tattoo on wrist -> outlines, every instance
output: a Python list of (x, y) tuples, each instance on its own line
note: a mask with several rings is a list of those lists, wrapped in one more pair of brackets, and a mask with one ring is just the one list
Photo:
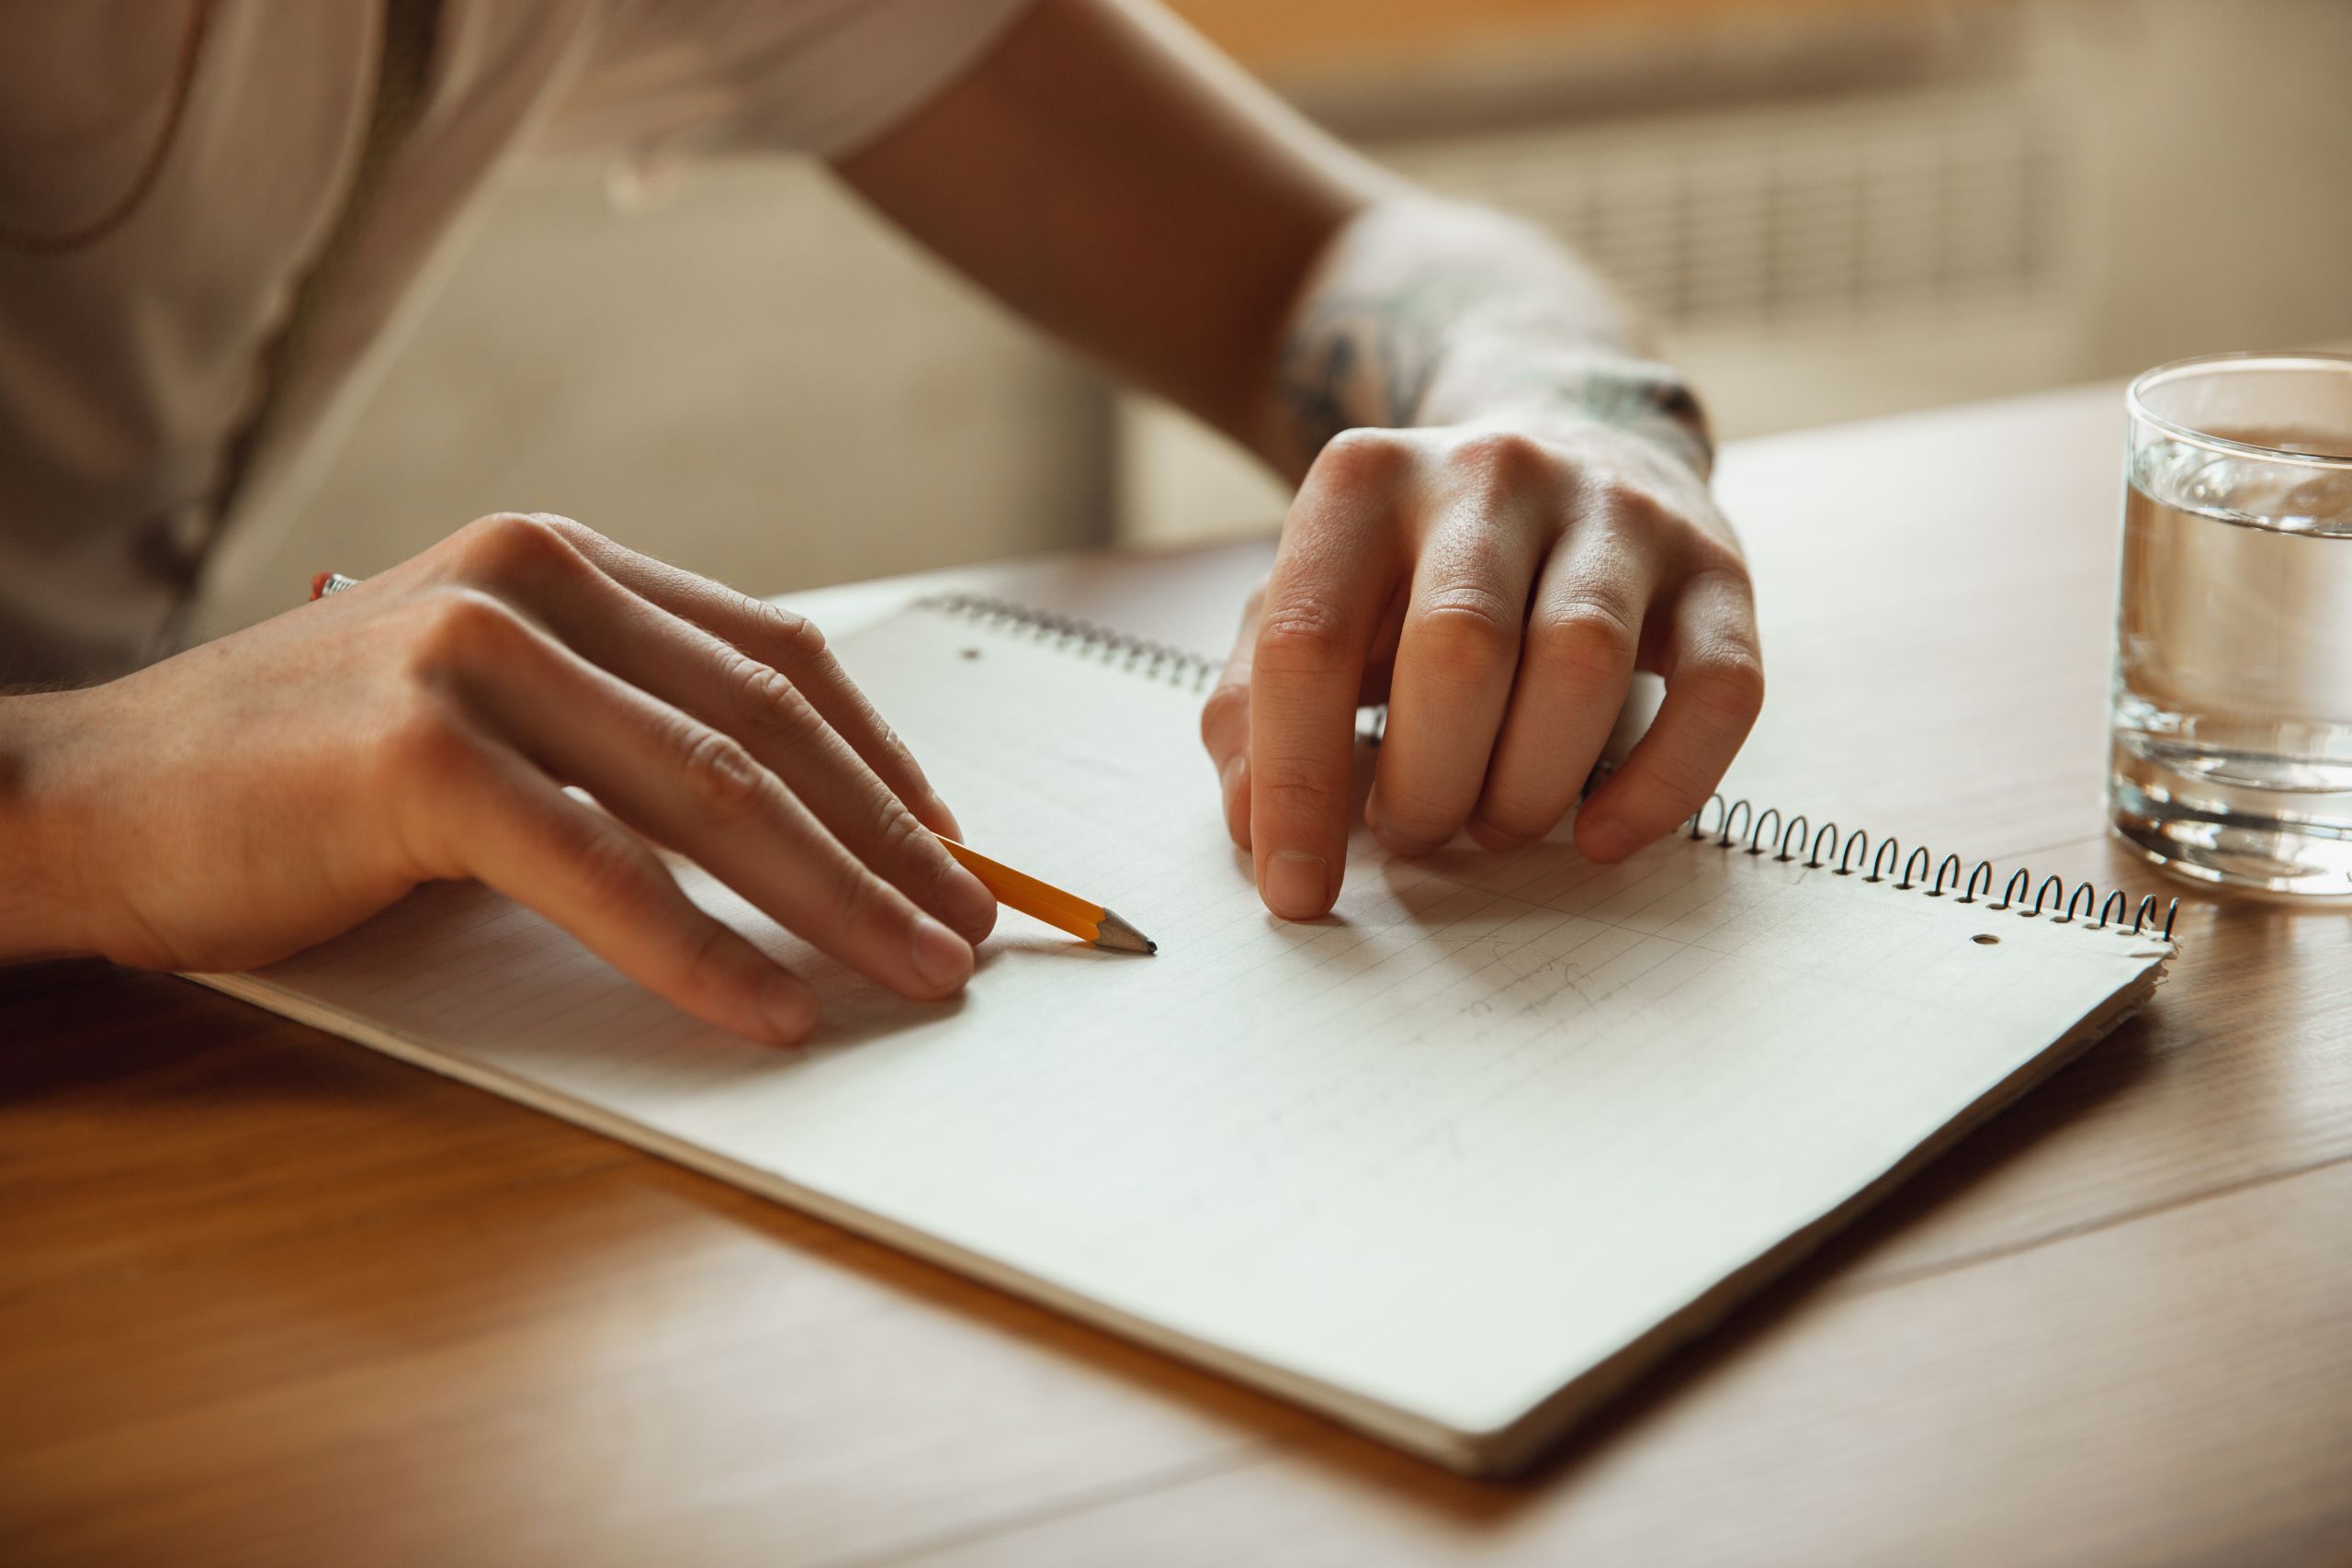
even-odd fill
[(1713, 451), (1702, 410), (1683, 378), (1668, 366), (1578, 344), (1576, 324), (1523, 296), (1523, 285), (1457, 266), (1433, 270), (1385, 294), (1335, 294), (1314, 301), (1283, 341), (1276, 390), (1302, 460), (1308, 461), (1340, 431), (1362, 426), (1401, 428), (1427, 422), (1424, 404), (1442, 367), (1449, 369), (1449, 390), (1458, 389), (1451, 361), (1472, 356), (1481, 367), (1467, 378), (1498, 409), (1522, 409), (1542, 418), (1566, 417), (1618, 428), (1659, 444), (1702, 474), (1712, 468)]
[(1702, 476), (1712, 472), (1714, 451), (1703, 409), (1687, 383), (1674, 368), (1656, 362), (1623, 358), (1598, 358), (1563, 364), (1526, 363), (1497, 377), (1498, 405), (1555, 410), (1645, 439), (1664, 448)]
[(1276, 389), (1300, 454), (1308, 460), (1342, 430), (1362, 426), (1397, 428), (1413, 424), (1441, 362), (1447, 332), (1482, 298), (1491, 298), (1500, 282), (1451, 267), (1424, 274), (1385, 294), (1332, 294), (1314, 300), (1283, 344)]

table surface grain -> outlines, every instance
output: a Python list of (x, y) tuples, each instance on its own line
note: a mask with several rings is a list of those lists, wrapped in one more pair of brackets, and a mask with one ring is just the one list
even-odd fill
[[(2035, 872), (2181, 898), (2181, 956), (2150, 1008), (1603, 1414), (1535, 1476), (1509, 1485), (1460, 1480), (1285, 1406), (613, 1143), (175, 980), (81, 962), (0, 971), (0, 1560), (14, 1563), (1401, 1563), (1612, 1562), (2306, 1562), (2352, 1556), (2352, 913), (2197, 894), (2140, 867), (2102, 834), (2103, 704), (2120, 498), (2120, 396), (2103, 388), (1750, 442), (1727, 452), (1719, 487), (1755, 562), (1772, 694), (1730, 785), (1757, 801)], [(1216, 651), (1269, 548), (1257, 541), (1150, 560), (1069, 558), (936, 575)], [(905, 581), (807, 596), (820, 618), (848, 625), (904, 595)]]

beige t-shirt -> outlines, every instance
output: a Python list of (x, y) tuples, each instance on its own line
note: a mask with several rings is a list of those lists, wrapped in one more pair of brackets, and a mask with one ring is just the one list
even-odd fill
[[(879, 136), (975, 61), (1026, 0), (443, 0), (420, 105), (322, 288), (228, 516), (219, 514), (230, 449), (265, 399), (264, 362), (300, 281), (335, 225), (365, 139), (385, 22), (380, 0), (213, 0), (179, 126), (153, 186), (118, 229), (65, 254), (37, 254), (0, 239), (0, 684), (108, 675), (162, 653), (200, 572), (229, 580), (300, 499), (432, 277), (451, 261), (469, 211), (503, 160), (532, 152), (596, 152), (654, 162), (707, 152), (776, 150), (837, 156)], [(163, 129), (191, 7), (149, 0), (0, 1), (0, 231), (38, 235), (70, 232), (130, 186)]]

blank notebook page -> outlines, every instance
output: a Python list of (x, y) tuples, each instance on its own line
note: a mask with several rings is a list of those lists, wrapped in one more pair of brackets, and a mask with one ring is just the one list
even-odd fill
[(2129, 1010), (2170, 950), (2153, 939), (1999, 912), (1678, 836), (1611, 868), (1581, 862), (1566, 843), (1396, 862), (1359, 831), (1335, 916), (1299, 926), (1269, 918), (1222, 827), (1216, 780), (1196, 739), (1198, 692), (1103, 649), (938, 608), (915, 608), (839, 644), (841, 658), (922, 761), (977, 849), (1110, 904), (1161, 944), (1156, 958), (1100, 952), (1007, 911), (960, 1003), (902, 1003), (816, 955), (694, 867), (680, 872), (692, 895), (817, 983), (828, 1020), (813, 1047), (781, 1051), (712, 1032), (641, 991), (532, 913), (470, 886), (429, 886), (345, 936), (254, 976), (207, 976), (209, 983), (645, 1145), (1287, 1394), (1455, 1465), (1487, 1466), (1716, 1309), (1701, 1298), (1826, 1219), (1983, 1102), (1996, 1100)]

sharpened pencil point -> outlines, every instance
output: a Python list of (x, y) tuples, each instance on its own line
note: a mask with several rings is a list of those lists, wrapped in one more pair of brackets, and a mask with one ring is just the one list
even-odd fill
[(1114, 912), (1105, 908), (1102, 919), (1099, 922), (1094, 945), (1109, 949), (1148, 954), (1156, 953), (1157, 944)]

